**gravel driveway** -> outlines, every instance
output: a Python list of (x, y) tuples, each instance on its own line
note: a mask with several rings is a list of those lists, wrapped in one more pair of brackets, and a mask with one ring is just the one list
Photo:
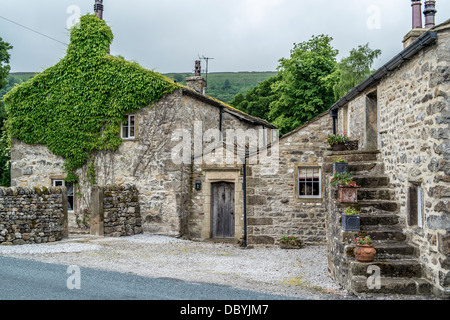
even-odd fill
[(328, 299), (356, 299), (356, 297), (349, 296), (336, 285), (328, 275), (327, 268), (326, 248), (322, 246), (308, 246), (299, 250), (285, 250), (278, 248), (265, 248), (243, 249), (230, 244), (189, 241), (167, 237), (147, 235), (139, 235), (125, 238), (108, 238), (88, 236), (77, 236), (57, 243), (19, 246), (0, 246), (0, 256), (7, 256), (60, 264), (136, 274), (142, 276), (158, 278), (174, 278), (190, 282), (200, 282), (217, 284), (275, 294), (283, 295), (294, 298), (321, 300)]

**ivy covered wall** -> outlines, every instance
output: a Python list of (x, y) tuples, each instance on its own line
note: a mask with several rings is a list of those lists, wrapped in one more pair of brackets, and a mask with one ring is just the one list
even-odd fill
[(80, 18), (80, 23), (71, 30), (71, 40), (65, 57), (54, 66), (47, 69), (30, 80), (10, 91), (4, 99), (8, 116), (7, 125), (9, 135), (27, 144), (41, 144), (47, 146), (52, 153), (65, 158), (66, 182), (78, 181), (75, 171), (87, 163), (94, 152), (106, 150), (116, 150), (122, 142), (120, 135), (120, 124), (126, 114), (149, 106), (158, 101), (165, 95), (174, 91), (179, 85), (158, 73), (144, 69), (136, 63), (129, 62), (119, 57), (108, 55), (108, 49), (113, 39), (112, 31), (103, 20), (98, 19), (95, 15), (86, 15)]

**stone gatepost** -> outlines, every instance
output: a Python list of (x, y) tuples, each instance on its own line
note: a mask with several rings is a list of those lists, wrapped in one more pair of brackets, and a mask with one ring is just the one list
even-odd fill
[(91, 193), (91, 205), (90, 228), (90, 234), (97, 236), (104, 236), (104, 220), (103, 199), (104, 195), (103, 194), (103, 190), (98, 186), (93, 186)]

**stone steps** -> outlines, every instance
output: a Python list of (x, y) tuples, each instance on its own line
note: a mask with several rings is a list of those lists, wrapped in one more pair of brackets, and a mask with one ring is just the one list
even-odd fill
[(385, 277), (381, 276), (380, 281), (380, 289), (368, 287), (368, 276), (355, 276), (351, 278), (351, 287), (353, 292), (357, 294), (394, 294), (409, 295), (432, 296), (433, 286), (429, 281), (419, 277), (415, 278), (407, 278)]
[[(358, 205), (361, 209), (361, 229), (360, 233), (354, 233), (341, 231), (341, 244), (340, 249), (348, 262), (349, 290), (356, 294), (378, 294), (431, 295), (433, 287), (430, 282), (423, 278), (423, 272), (421, 264), (417, 259), (417, 251), (415, 247), (407, 243), (407, 238), (403, 231), (402, 221), (398, 215), (400, 207), (395, 198), (395, 191), (391, 188), (389, 176), (383, 174), (383, 165), (379, 158), (379, 151), (344, 151), (326, 154), (324, 158), (325, 163), (332, 166), (333, 159), (344, 158), (349, 164), (349, 172), (354, 172), (354, 180), (360, 188), (358, 190)], [(369, 263), (363, 263), (356, 261), (353, 252), (355, 245), (351, 240), (356, 236), (364, 236), (369, 235), (373, 241), (374, 246), (377, 251), (373, 261)], [(372, 273), (368, 274), (369, 265), (379, 269), (381, 278), (381, 289), (372, 289), (368, 287), (367, 282)], [(343, 211), (349, 204), (336, 203), (339, 211)], [(333, 196), (337, 197), (337, 187)]]
[(380, 270), (380, 275), (383, 276), (393, 278), (407, 278), (422, 277), (422, 268), (420, 264), (417, 260), (413, 259), (401, 259), (396, 260), (388, 259), (377, 259), (369, 263), (364, 263), (356, 261), (351, 263), (351, 272), (354, 276), (358, 276), (367, 275), (367, 266), (377, 266)]
[[(391, 259), (399, 260), (400, 259), (412, 259), (416, 257), (416, 249), (412, 246), (404, 242), (400, 242), (374, 241), (374, 246), (377, 252), (375, 258), (376, 260)], [(350, 256), (353, 255), (353, 251), (355, 247), (355, 244), (345, 245), (345, 253)]]

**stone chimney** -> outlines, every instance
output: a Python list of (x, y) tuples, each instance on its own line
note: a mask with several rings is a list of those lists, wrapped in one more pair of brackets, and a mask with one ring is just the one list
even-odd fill
[(412, 4), (412, 30), (408, 32), (405, 36), (403, 40), (403, 44), (404, 48), (408, 47), (411, 44), (427, 31), (427, 30), (423, 28), (422, 19), (422, 1), (420, 0), (411, 0)]
[(201, 62), (202, 61), (198, 60), (195, 63), (195, 76), (193, 77), (186, 78), (187, 87), (202, 94), (205, 94), (207, 84), (205, 79), (201, 76)]
[(95, 0), (94, 10), (97, 17), (101, 20), (103, 20), (103, 11), (104, 7), (103, 4), (103, 0)]
[(425, 28), (428, 29), (433, 28), (435, 25), (435, 16), (437, 11), (436, 8), (435, 3), (436, 5), (436, 1), (425, 1), (425, 8), (423, 14), (424, 12), (425, 20)]

